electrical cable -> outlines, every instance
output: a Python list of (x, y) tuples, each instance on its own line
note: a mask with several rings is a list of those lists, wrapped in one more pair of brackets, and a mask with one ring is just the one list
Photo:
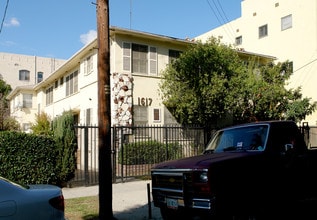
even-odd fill
[(7, 0), (5, 9), (3, 18), (1, 23), (0, 32), (1, 34), (3, 26), (5, 20), (7, 9), (9, 4), (9, 0)]
[[(229, 38), (231, 38), (235, 39), (234, 31), (230, 25), (227, 27), (227, 25), (223, 25), (228, 22), (229, 22), (227, 16), (226, 16), (222, 7), (219, 1), (217, 1), (220, 7), (218, 7), (215, 1), (213, 0), (212, 0), (213, 4), (217, 11), (217, 12), (215, 11), (213, 7), (209, 1), (210, 0), (206, 0), (209, 6), (219, 23), (219, 24), (223, 26), (222, 28), (223, 28), (227, 36), (228, 34)], [(222, 14), (220, 11), (219, 8), (222, 10)], [(231, 30), (228, 30), (228, 29), (230, 26)], [(222, 22), (219, 17), (220, 16), (222, 20)], [(224, 18), (225, 17), (228, 20), (225, 20)], [(223, 12), (224, 16), (224, 17), (223, 16), (222, 15)], [(217, 15), (219, 14), (219, 16)], [(218, 14), (217, 13), (218, 11)]]

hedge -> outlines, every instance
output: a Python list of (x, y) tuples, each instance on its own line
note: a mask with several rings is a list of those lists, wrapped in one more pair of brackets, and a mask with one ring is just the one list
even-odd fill
[(55, 142), (52, 137), (32, 135), (20, 132), (6, 131), (0, 131), (0, 175), (13, 181), (25, 184), (56, 184), (60, 181), (58, 180), (57, 159), (58, 153), (55, 146)]
[(162, 143), (155, 140), (150, 140), (146, 141), (143, 141), (124, 144), (122, 149), (119, 150), (118, 158), (120, 163), (125, 165), (148, 164), (153, 164), (172, 159), (177, 159), (183, 157), (182, 152), (182, 148), (181, 144), (177, 142), (167, 143)]

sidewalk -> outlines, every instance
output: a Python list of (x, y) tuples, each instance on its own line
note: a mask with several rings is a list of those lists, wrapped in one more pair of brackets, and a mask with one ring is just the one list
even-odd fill
[[(151, 209), (149, 209), (148, 198), (148, 185), (152, 182), (149, 180), (144, 181), (138, 180), (139, 181), (134, 181), (122, 183), (113, 183), (113, 210), (114, 216), (119, 220), (147, 220), (145, 219), (161, 220), (160, 209), (153, 206), (152, 199), (150, 203)], [(63, 194), (65, 199), (69, 199), (73, 198), (91, 196), (98, 196), (99, 191), (99, 187), (97, 184), (96, 186), (82, 187), (67, 188), (63, 188)], [(152, 196), (150, 193), (150, 200)]]

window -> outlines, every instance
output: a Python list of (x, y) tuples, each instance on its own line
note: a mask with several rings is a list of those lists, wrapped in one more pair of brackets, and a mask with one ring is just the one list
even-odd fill
[(240, 37), (236, 37), (235, 40), (235, 44), (237, 45), (241, 45), (242, 43), (242, 36), (238, 36)]
[(30, 79), (30, 71), (26, 70), (19, 70), (19, 80), (24, 81), (29, 81)]
[(55, 81), (55, 86), (53, 87), (58, 88), (58, 80)]
[(31, 94), (23, 94), (23, 108), (32, 108), (32, 99), (33, 95)]
[(160, 109), (153, 109), (153, 118), (154, 122), (160, 122), (161, 120), (161, 113)]
[(78, 91), (78, 71), (76, 71), (71, 74), (67, 76), (66, 77), (66, 96), (68, 96), (72, 94), (73, 94)]
[(169, 50), (169, 63), (171, 63), (178, 58), (179, 58), (179, 57), (181, 53), (181, 51), (173, 50)]
[(87, 57), (84, 63), (85, 69), (85, 74), (88, 74), (92, 72), (93, 68), (93, 59), (90, 55), (89, 57)]
[(145, 75), (148, 71), (147, 65), (148, 65), (147, 55), (148, 53), (148, 48), (146, 45), (132, 44), (132, 72), (135, 73), (135, 72), (140, 73), (145, 73)]
[(147, 74), (156, 75), (157, 73), (157, 48), (155, 47), (149, 47), (151, 46), (137, 44), (123, 43), (123, 70), (127, 71), (131, 71), (132, 73)]
[(48, 105), (52, 103), (53, 103), (53, 86), (49, 88), (46, 90), (46, 105)]
[(44, 76), (43, 72), (38, 72), (37, 75), (37, 83), (39, 83), (43, 81), (43, 74)]
[(155, 47), (150, 47), (150, 52), (149, 56), (150, 62), (150, 74), (154, 74), (154, 76), (157, 72), (157, 52)]
[(60, 85), (63, 85), (64, 79), (62, 76), (60, 79)]
[(134, 105), (133, 108), (133, 114), (134, 124), (137, 125), (144, 125), (148, 124), (148, 107), (146, 106), (142, 106)]
[(123, 70), (130, 71), (131, 67), (131, 48), (130, 43), (123, 43)]
[(264, 26), (260, 26), (259, 29), (259, 38), (260, 38), (264, 37), (268, 35), (268, 26), (266, 25), (262, 25)]
[(86, 125), (90, 125), (91, 123), (91, 113), (92, 109), (91, 108), (87, 108), (89, 109), (86, 109)]
[(282, 17), (281, 20), (281, 29), (282, 31), (287, 29), (292, 28), (292, 15), (287, 15), (289, 16)]
[(23, 131), (27, 133), (30, 132), (31, 126), (31, 124), (29, 123), (23, 123), (22, 126)]

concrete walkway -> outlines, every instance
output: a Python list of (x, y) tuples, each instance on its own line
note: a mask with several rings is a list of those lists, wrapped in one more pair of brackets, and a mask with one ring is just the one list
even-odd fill
[[(151, 192), (151, 186), (150, 188), (151, 180), (142, 181), (144, 180), (136, 180), (138, 181), (133, 181), (121, 183), (117, 183), (113, 184), (113, 212), (115, 217), (119, 220), (144, 220), (149, 219), (162, 220), (159, 209), (154, 206), (152, 202), (152, 196), (150, 193), (150, 205), (148, 202), (148, 186)], [(82, 187), (67, 188), (63, 188), (63, 194), (65, 199), (69, 199), (73, 198), (91, 196), (98, 196), (99, 190), (99, 186), (98, 185), (94, 186)]]

